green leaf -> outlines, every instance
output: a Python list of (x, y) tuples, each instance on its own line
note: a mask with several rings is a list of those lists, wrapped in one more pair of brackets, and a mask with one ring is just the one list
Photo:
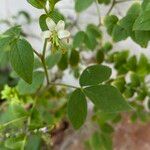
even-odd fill
[(89, 24), (87, 27), (86, 31), (87, 31), (91, 32), (93, 36), (100, 39), (102, 37), (102, 33), (100, 29), (99, 30), (99, 26), (98, 28), (97, 26), (93, 24)]
[(138, 75), (143, 76), (147, 75), (149, 72), (149, 62), (147, 58), (144, 54), (141, 54), (138, 64), (137, 71), (136, 73), (138, 73)]
[(109, 67), (101, 65), (92, 65), (94, 66), (87, 67), (83, 72), (80, 77), (80, 80), (79, 81), (81, 86), (83, 86), (96, 85), (101, 83), (107, 80), (108, 80), (111, 75), (111, 69)]
[(72, 124), (75, 129), (79, 129), (83, 124), (85, 121), (87, 114), (87, 104), (85, 96), (80, 89), (76, 89), (71, 95), (69, 99), (68, 106), (67, 105), (68, 109), (68, 116)]
[(137, 67), (137, 59), (135, 55), (131, 57), (130, 57), (128, 61), (127, 62), (127, 68), (131, 71), (136, 71)]
[(0, 50), (0, 68), (6, 68), (6, 65), (8, 65), (9, 55), (10, 54), (6, 51)]
[(101, 35), (101, 31), (98, 29), (100, 28), (98, 28), (92, 24), (89, 24), (86, 29), (86, 30), (84, 41), (85, 45), (86, 43), (87, 48), (92, 50), (96, 48), (95, 47), (97, 46), (97, 39), (100, 39), (102, 34)]
[(57, 23), (61, 20), (65, 20), (64, 16), (56, 9), (54, 9), (49, 15), (49, 17), (53, 19), (55, 23)]
[(19, 39), (13, 46), (13, 48), (10, 52), (10, 58), (11, 64), (16, 73), (25, 81), (30, 84), (32, 83), (32, 77), (33, 69), (34, 59), (33, 50), (31, 46), (27, 41), (23, 39)]
[(28, 4), (29, 3), (34, 7), (38, 8), (39, 9), (43, 9), (44, 8), (46, 4), (46, 0), (27, 0)]
[(141, 14), (136, 20), (133, 26), (133, 30), (146, 31), (150, 31), (150, 10), (146, 11), (141, 13)]
[(136, 2), (134, 3), (133, 3), (127, 12), (127, 15), (133, 15), (138, 17), (138, 15), (139, 15), (141, 11), (141, 7), (140, 3)]
[(32, 84), (29, 84), (22, 80), (20, 80), (17, 86), (17, 90), (20, 92), (18, 93), (22, 95), (27, 94), (33, 94), (39, 89), (42, 84), (44, 80), (44, 73), (39, 71), (38, 72), (34, 72), (33, 75), (33, 80)]
[(77, 12), (81, 12), (88, 8), (94, 1), (92, 0), (82, 0), (82, 3), (81, 0), (76, 0), (75, 3), (75, 9)]
[(97, 63), (101, 64), (104, 60), (104, 56), (105, 57), (103, 52), (104, 51), (100, 50), (98, 51), (97, 51), (96, 55), (96, 59)]
[(106, 5), (110, 4), (111, 0), (98, 0), (99, 5), (100, 4), (104, 4)]
[(126, 80), (125, 82), (125, 77), (123, 76), (124, 77), (119, 77), (116, 79), (114, 79), (116, 80), (111, 83), (116, 87), (117, 87), (117, 90), (118, 88), (121, 93), (125, 90)]
[(39, 150), (40, 148), (40, 146), (42, 142), (41, 136), (39, 135), (31, 135), (27, 140), (26, 147), (25, 145), (25, 150)]
[(112, 51), (113, 46), (110, 42), (106, 42), (106, 44), (105, 42), (102, 48), (103, 52), (106, 53), (110, 51), (111, 49)]
[(108, 34), (111, 35), (113, 31), (114, 26), (117, 24), (118, 20), (117, 16), (113, 15), (109, 15), (111, 16), (106, 16), (104, 20), (104, 25), (106, 26)]
[(11, 28), (4, 32), (4, 35), (15, 36), (17, 37), (20, 36), (21, 32), (21, 26), (15, 26)]
[(67, 69), (68, 65), (68, 54), (66, 53), (64, 54), (63, 54), (59, 62), (58, 61), (58, 66), (60, 70), (64, 70)]
[(69, 58), (69, 63), (72, 67), (76, 67), (78, 64), (80, 60), (79, 52), (76, 50), (72, 50)]
[(6, 148), (18, 150), (22, 148), (22, 144), (23, 145), (25, 141), (24, 142), (24, 137), (20, 136), (21, 137), (12, 137), (6, 140), (5, 142), (5, 146)]
[(94, 103), (96, 107), (102, 111), (107, 112), (115, 113), (116, 112), (128, 111), (132, 109), (131, 108), (129, 104), (125, 101), (121, 94), (115, 87), (108, 85), (96, 85), (98, 86), (93, 86), (85, 88), (84, 91), (86, 96)]
[(24, 107), (19, 104), (11, 104), (10, 107), (11, 112), (14, 117), (19, 118), (24, 117), (26, 117), (30, 114), (24, 109), (26, 108), (22, 108)]
[(85, 37), (85, 33), (83, 31), (79, 31), (74, 37), (73, 44), (74, 49), (75, 48), (79, 47), (83, 44)]
[(113, 40), (116, 42), (123, 40), (124, 40), (128, 37), (128, 33), (127, 30), (126, 30), (119, 25), (115, 25), (113, 29), (112, 36)]
[(141, 6), (144, 11), (150, 10), (150, 0), (143, 0), (143, 2)]
[(62, 56), (63, 55), (59, 52), (55, 52), (57, 53), (53, 53), (46, 58), (46, 63), (49, 69), (52, 69), (57, 63), (58, 65), (58, 63), (60, 60)]
[(10, 46), (13, 42), (14, 40), (20, 36), (21, 31), (21, 27), (19, 26), (15, 26), (11, 28), (6, 31), (1, 35), (0, 36), (0, 50), (4, 50), (7, 51), (11, 49), (11, 46)]
[(150, 31), (135, 31), (135, 37), (134, 41), (140, 45), (142, 47), (146, 48), (148, 45), (149, 40), (150, 42)]
[(112, 150), (113, 148), (112, 139), (110, 135), (97, 132), (95, 132), (87, 143), (88, 145), (89, 150)]
[(46, 22), (47, 15), (46, 14), (42, 14), (39, 19), (39, 24), (42, 31), (44, 31), (48, 30), (48, 28)]

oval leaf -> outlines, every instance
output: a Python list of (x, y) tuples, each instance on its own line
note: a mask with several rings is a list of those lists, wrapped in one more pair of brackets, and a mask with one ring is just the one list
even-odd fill
[(96, 85), (98, 86), (93, 86), (85, 88), (84, 91), (86, 96), (94, 103), (96, 107), (100, 109), (102, 111), (107, 112), (111, 112), (113, 113), (118, 112), (131, 110), (131, 108), (129, 104), (125, 101), (121, 94), (115, 87), (108, 85)]
[(32, 79), (33, 69), (34, 59), (33, 50), (31, 46), (27, 41), (23, 39), (19, 39), (13, 46), (12, 50), (10, 52), (10, 58), (11, 64), (16, 73), (25, 81), (30, 84), (32, 83)]
[(108, 80), (111, 74), (111, 69), (109, 67), (101, 65), (92, 65), (94, 66), (87, 67), (83, 72), (80, 77), (80, 80), (79, 81), (81, 86), (83, 86), (96, 85), (102, 83), (104, 81)]
[(68, 116), (74, 128), (76, 129), (80, 128), (83, 124), (86, 118), (87, 114), (87, 104), (85, 96), (80, 89), (75, 90), (71, 95), (68, 103)]
[(34, 72), (33, 75), (33, 80), (32, 84), (29, 84), (22, 80), (20, 80), (17, 86), (17, 88), (20, 94), (24, 95), (25, 94), (33, 94), (39, 89), (42, 84), (44, 80), (44, 73), (39, 71), (38, 72)]

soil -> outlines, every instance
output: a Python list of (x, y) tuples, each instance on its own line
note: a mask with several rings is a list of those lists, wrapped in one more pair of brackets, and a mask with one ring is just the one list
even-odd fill
[[(115, 127), (115, 131), (113, 136), (114, 150), (150, 150), (150, 121), (149, 123), (145, 123), (139, 122), (133, 123), (130, 121), (128, 116), (124, 116), (122, 122), (121, 122)], [(92, 133), (95, 129), (97, 127), (90, 127), (87, 125), (86, 125), (79, 131), (75, 132), (74, 133), (72, 129), (68, 129), (66, 130), (64, 136), (62, 133), (61, 138), (63, 138), (63, 142), (58, 145), (53, 149), (56, 150), (86, 150), (84, 147), (84, 142)]]

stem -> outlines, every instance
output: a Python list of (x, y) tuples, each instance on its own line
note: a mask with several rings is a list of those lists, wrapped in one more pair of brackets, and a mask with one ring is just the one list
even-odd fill
[(76, 86), (75, 86), (62, 83), (49, 82), (51, 83), (48, 84), (58, 86), (64, 86), (77, 89), (77, 88), (81, 88)]
[(42, 55), (35, 50), (33, 48), (33, 52), (41, 59)]
[(112, 3), (112, 4), (107, 13), (108, 16), (109, 14), (112, 10), (116, 3), (116, 0), (113, 0)]
[(95, 0), (95, 3), (97, 11), (99, 23), (98, 27), (100, 24), (101, 26), (101, 18), (100, 11), (99, 7), (98, 2), (99, 1)]
[(47, 69), (45, 60), (45, 56), (46, 52), (47, 42), (49, 40), (45, 39), (43, 50), (43, 54), (38, 53), (37, 51), (33, 49), (33, 52), (38, 56), (42, 63), (45, 74), (46, 75), (47, 85), (49, 84), (49, 78)]
[(18, 118), (8, 122), (4, 124), (3, 125), (3, 126), (7, 126), (11, 124), (21, 120), (27, 118), (25, 115), (24, 117)]
[(44, 43), (43, 52), (43, 57), (45, 60), (46, 49), (47, 45), (47, 41), (49, 40), (45, 39)]
[(107, 13), (108, 16), (109, 14), (112, 10), (116, 4), (127, 2), (133, 1), (131, 0), (113, 0), (112, 3), (111, 7), (110, 8)]
[(43, 55), (42, 55), (41, 59), (43, 66), (46, 77), (47, 83), (48, 86), (50, 81), (49, 80), (48, 72), (45, 61), (45, 56), (46, 52), (47, 42), (49, 40), (46, 39), (44, 43), (43, 51)]
[(115, 2), (118, 3), (129, 2), (133, 0), (119, 0)]

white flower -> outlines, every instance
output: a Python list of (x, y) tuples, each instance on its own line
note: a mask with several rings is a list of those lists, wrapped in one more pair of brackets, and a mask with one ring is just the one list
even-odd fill
[(58, 36), (58, 37), (61, 41), (61, 39), (69, 38), (70, 34), (70, 32), (66, 30), (65, 29), (65, 25), (64, 21), (60, 20), (57, 24), (56, 26), (55, 22), (50, 18), (48, 18), (46, 19), (46, 23), (47, 25), (49, 30), (45, 31), (44, 31), (43, 35), (45, 39), (48, 39), (55, 35)]

